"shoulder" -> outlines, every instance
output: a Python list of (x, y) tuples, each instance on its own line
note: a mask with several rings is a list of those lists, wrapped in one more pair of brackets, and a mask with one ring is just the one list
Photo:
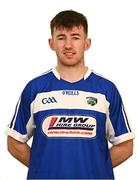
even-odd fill
[(23, 92), (26, 93), (36, 94), (42, 90), (44, 86), (45, 87), (49, 85), (48, 84), (53, 77), (52, 69), (51, 69), (47, 71), (38, 76), (35, 77), (28, 82), (24, 88)]
[(43, 84), (43, 81), (45, 83), (49, 81), (52, 77), (53, 73), (52, 74), (52, 69), (49, 70), (35, 77), (28, 82), (27, 85), (34, 86), (40, 85), (39, 86)]
[(93, 71), (91, 77), (92, 75), (93, 81), (98, 88), (106, 91), (107, 90), (116, 89), (116, 87), (115, 83), (110, 80), (102, 75), (97, 73), (98, 72)]
[(41, 74), (40, 75), (35, 77), (29, 81), (29, 83), (34, 84), (36, 84), (42, 82), (46, 80), (46, 81), (50, 79), (52, 74), (52, 69), (49, 70)]
[(94, 71), (93, 70), (89, 79), (91, 86), (92, 87), (93, 87), (94, 92), (97, 93), (104, 95), (107, 100), (110, 101), (112, 100), (110, 99), (113, 99), (117, 97), (119, 98), (120, 96), (120, 94), (117, 87), (116, 87), (115, 83), (110, 80), (99, 74)]

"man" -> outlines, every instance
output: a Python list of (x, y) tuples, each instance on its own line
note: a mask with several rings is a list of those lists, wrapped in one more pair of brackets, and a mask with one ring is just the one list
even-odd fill
[[(89, 68), (85, 66), (84, 56), (84, 52), (90, 48), (91, 40), (87, 38), (88, 32), (88, 27), (86, 17), (78, 12), (69, 10), (61, 12), (54, 17), (51, 22), (51, 31), (52, 37), (49, 41), (50, 48), (56, 52), (57, 60), (57, 66), (44, 74), (30, 81), (25, 87), (17, 104), (14, 116), (7, 129), (8, 139), (8, 150), (18, 160), (29, 168), (27, 178), (30, 179), (114, 179), (113, 168), (117, 166), (126, 160), (132, 155), (133, 149), (133, 141), (134, 135), (130, 127), (122, 102), (119, 92), (113, 83), (106, 79), (96, 74)], [(33, 136), (32, 148), (28, 146), (27, 142)], [(113, 144), (109, 150), (108, 141)]]

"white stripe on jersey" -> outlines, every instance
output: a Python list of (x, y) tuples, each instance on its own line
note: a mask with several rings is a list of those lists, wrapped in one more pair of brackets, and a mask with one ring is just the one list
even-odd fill
[[(59, 90), (57, 91), (53, 91), (41, 93), (37, 94), (37, 95), (34, 101), (34, 106), (33, 113), (36, 113), (40, 111), (52, 109), (76, 109), (93, 110), (99, 112), (106, 113), (107, 110), (109, 106), (109, 102), (106, 99), (105, 95), (98, 93), (87, 92), (83, 91), (76, 90), (74, 91), (80, 93), (77, 95), (64, 95), (63, 92), (68, 91), (70, 91), (68, 90)], [(97, 104), (96, 104), (93, 106), (91, 106), (88, 102), (87, 98), (91, 98), (89, 97), (94, 98), (97, 100)], [(55, 99), (55, 102), (51, 102), (43, 103), (43, 99), (44, 100), (48, 101), (48, 99)], [(69, 90), (71, 91), (73, 91), (73, 90)]]
[(26, 126), (28, 137), (29, 138), (31, 138), (32, 137), (34, 128), (36, 128), (36, 126), (34, 122), (33, 113), (33, 104), (34, 100), (31, 104), (31, 115), (29, 120), (28, 121), (27, 125)]
[(94, 74), (97, 74), (95, 75), (102, 77), (103, 78), (105, 77), (101, 74), (93, 70), (92, 70)]
[(14, 117), (12, 125), (11, 129), (12, 128), (13, 129), (16, 121), (17, 113), (18, 115), (18, 110), (20, 105), (21, 99), (21, 97), (20, 97), (17, 104), (17, 109), (16, 107), (15, 112), (13, 116)]
[(49, 70), (43, 73), (39, 76), (37, 77), (39, 77), (46, 74), (50, 73), (52, 70), (52, 69)]
[(131, 129), (129, 121), (125, 110), (124, 105), (122, 105), (122, 111), (124, 118), (126, 126), (128, 131), (131, 132)]

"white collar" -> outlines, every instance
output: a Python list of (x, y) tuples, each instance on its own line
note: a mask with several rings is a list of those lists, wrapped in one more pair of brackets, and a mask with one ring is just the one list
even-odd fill
[[(58, 80), (62, 79), (61, 78), (59, 73), (56, 68), (55, 66), (52, 70), (53, 73)], [(92, 72), (92, 71), (89, 67), (84, 75), (84, 80), (86, 80)]]

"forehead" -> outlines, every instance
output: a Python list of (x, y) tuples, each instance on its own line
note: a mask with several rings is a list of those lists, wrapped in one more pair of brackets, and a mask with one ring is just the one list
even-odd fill
[(83, 26), (74, 26), (72, 27), (67, 28), (65, 27), (57, 27), (59, 28), (54, 27), (53, 34), (53, 35), (64, 34), (76, 34), (85, 35), (84, 29)]

